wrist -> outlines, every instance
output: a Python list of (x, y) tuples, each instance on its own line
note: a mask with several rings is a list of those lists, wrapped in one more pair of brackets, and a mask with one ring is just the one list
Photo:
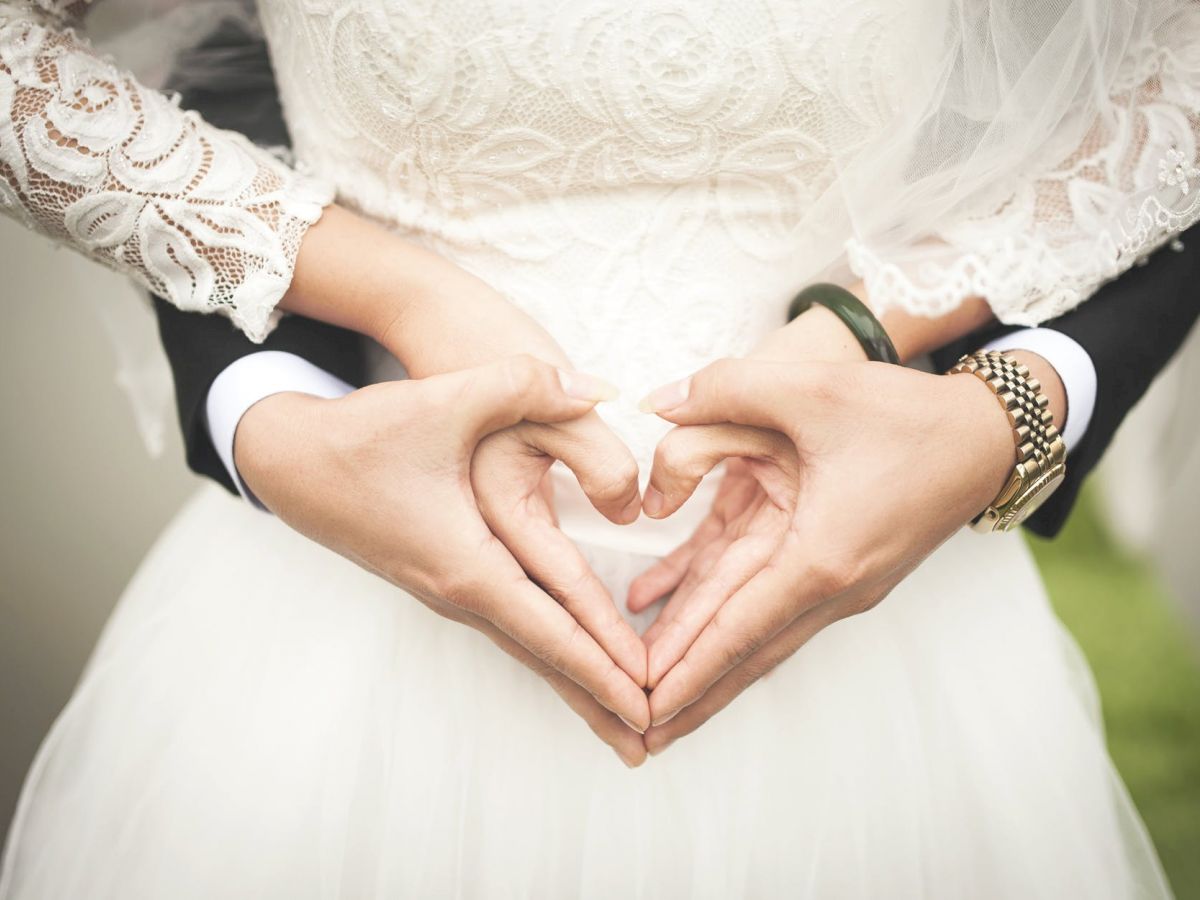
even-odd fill
[(1065, 446), (1053, 421), (1053, 414), (1043, 387), (1024, 363), (1001, 351), (979, 351), (961, 358), (947, 375), (964, 375), (983, 386), (992, 394), (1003, 413), (1012, 436), (1010, 471), (1002, 487), (983, 508), (983, 514), (973, 521), (973, 527), (980, 532), (1009, 531), (1017, 527), (1036, 511), (1062, 482), (1065, 476)]
[(315, 426), (315, 420), (330, 404), (337, 401), (298, 392), (287, 391), (272, 394), (254, 403), (242, 416), (234, 433), (233, 456), (238, 473), (249, 490), (268, 508), (275, 512), (279, 486), (294, 480), (298, 472), (305, 468), (307, 456), (317, 450), (325, 430)]
[(972, 298), (963, 302), (952, 311), (936, 318), (911, 314), (895, 308), (889, 310), (880, 317), (881, 323), (893, 342), (902, 362), (907, 362), (944, 346), (987, 325), (993, 317), (990, 307), (981, 298)]
[[(983, 327), (993, 320), (991, 309), (983, 298), (973, 297), (965, 300), (949, 312), (937, 317), (915, 315), (893, 307), (877, 317), (892, 342), (902, 363), (906, 363)], [(859, 282), (846, 288), (866, 305), (872, 307), (865, 284)]]
[(866, 362), (867, 355), (853, 333), (837, 315), (823, 306), (815, 305), (789, 323), (773, 332), (750, 354), (750, 358), (764, 361), (847, 362)]
[(306, 232), (296, 260), (292, 282), (280, 305), (287, 311), (353, 330), (372, 338), (399, 357), (403, 363), (408, 331), (404, 323), (430, 304), (438, 284), (459, 269), (438, 255), (400, 238), (375, 223), (334, 205)]
[(1067, 415), (1067, 398), (1064, 384), (1055, 367), (1047, 360), (1038, 354), (1025, 350), (1010, 350), (1005, 352), (1028, 368), (1032, 377), (1039, 381), (1043, 392), (1049, 400), (1049, 408), (1053, 415), (1053, 421), (1061, 433), (1064, 429)]
[(957, 425), (955, 433), (947, 438), (947, 444), (964, 473), (963, 499), (964, 521), (972, 520), (997, 497), (1007, 482), (1016, 464), (1016, 445), (1013, 430), (1007, 414), (994, 392), (974, 375), (960, 374), (940, 376), (950, 399), (945, 407), (948, 414), (947, 421)]

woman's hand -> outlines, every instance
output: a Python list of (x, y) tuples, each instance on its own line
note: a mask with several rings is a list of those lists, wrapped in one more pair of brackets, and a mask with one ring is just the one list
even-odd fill
[[(406, 590), (444, 616), (476, 627), (545, 677), (629, 765), (639, 763), (644, 753), (640, 736), (623, 723), (642, 732), (649, 723), (649, 711), (642, 685), (614, 663), (611, 655), (627, 653), (629, 637), (589, 614), (594, 593), (579, 599), (583, 624), (534, 583), (482, 518), (471, 485), (470, 463), (480, 443), (525, 421), (557, 426), (581, 419), (612, 389), (597, 380), (525, 356), (455, 373), (370, 386), (338, 400), (324, 400), (297, 394), (279, 394), (259, 402), (246, 413), (238, 429), (235, 452), (239, 472), (259, 499), (289, 525)], [(566, 460), (580, 470), (585, 489), (596, 481), (586, 453)], [(526, 456), (539, 450), (527, 447), (514, 450)]]
[(744, 458), (746, 468), (734, 468), (738, 498), (706, 526), (720, 548), (713, 559), (702, 559), (697, 547), (682, 550), (673, 562), (645, 574), (631, 589), (631, 600), (639, 606), (671, 588), (672, 579), (695, 563), (700, 570), (669, 607), (650, 644), (651, 728), (646, 735), (646, 747), (654, 753), (698, 727), (827, 624), (874, 606), (933, 550), (979, 512), (997, 493), (1015, 461), (1012, 433), (1004, 414), (988, 387), (971, 377), (939, 376), (877, 363), (808, 363), (723, 359), (686, 380), (655, 391), (646, 401), (660, 416), (682, 427), (668, 434), (655, 458), (646, 513), (659, 518), (669, 515), (688, 497), (705, 472), (724, 456)]

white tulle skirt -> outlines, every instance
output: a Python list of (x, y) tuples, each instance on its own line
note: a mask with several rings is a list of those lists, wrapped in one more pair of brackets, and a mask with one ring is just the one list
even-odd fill
[[(1019, 536), (957, 535), (874, 611), (831, 627), (699, 731), (637, 770), (628, 770), (540, 680), (471, 630), (439, 618), (417, 602), (212, 487), (192, 500), (154, 548), (118, 606), (79, 686), (36, 757), (10, 834), (0, 895), (4, 900), (188, 898), (775, 898), (1120, 898), (1168, 894), (1155, 854), (1107, 756), (1089, 672), (1049, 608), (1035, 568)], [(649, 557), (590, 547), (587, 554), (618, 598)]]

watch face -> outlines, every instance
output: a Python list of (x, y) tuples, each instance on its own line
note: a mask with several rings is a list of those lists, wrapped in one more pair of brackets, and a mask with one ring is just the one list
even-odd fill
[(999, 527), (1006, 531), (1018, 527), (1035, 512), (1053, 493), (1065, 478), (1065, 465), (1060, 464), (1037, 480), (1023, 491), (1003, 517)]

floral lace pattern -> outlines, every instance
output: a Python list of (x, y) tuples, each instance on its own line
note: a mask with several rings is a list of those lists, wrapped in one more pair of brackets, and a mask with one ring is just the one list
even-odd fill
[[(864, 277), (876, 304), (938, 315), (972, 295), (983, 295), (1006, 322), (1037, 322), (1056, 315), (1200, 217), (1197, 141), (1200, 101), (1200, 4), (1180, 2), (1169, 33), (1130, 49), (1115, 115), (1061, 160), (1045, 160), (927, 235), (928, 243), (905, 254), (856, 240), (838, 178), (866, 148), (886, 139), (907, 99), (922, 91), (921, 64), (935, 40), (911, 8), (885, 0), (752, 0), (734, 5), (713, 0), (528, 0), (517, 5), (494, 0), (261, 0), (259, 5), (299, 160), (335, 183), (341, 200), (433, 247), (491, 283), (546, 325), (577, 363), (637, 392), (723, 356), (744, 353), (781, 320), (791, 294), (805, 282), (849, 267)], [(67, 2), (0, 2), (0, 205), (30, 223), (128, 272), (184, 308), (223, 309), (255, 338), (268, 330), (272, 307), (286, 289), (299, 239), (330, 194), (235, 136), (215, 131), (88, 53), (60, 23)], [(626, 416), (625, 427), (644, 446), (660, 426)]]
[(262, 341), (276, 320), (275, 306), (287, 290), (302, 235), (333, 196), (329, 187), (301, 176), (238, 135), (213, 129), (157, 92), (144, 89), (61, 27), (69, 3), (0, 3), (0, 210), (116, 269), (133, 275), (149, 289), (183, 309), (224, 312), (253, 340)]
[(1114, 85), (1113, 122), (1096, 122), (1080, 147), (1047, 171), (1031, 172), (998, 189), (988, 201), (930, 237), (930, 246), (891, 255), (852, 239), (847, 246), (850, 263), (880, 307), (898, 306), (914, 313), (937, 316), (952, 310), (966, 297), (984, 296), (1003, 322), (1030, 326), (1055, 317), (1086, 300), (1096, 289), (1200, 219), (1200, 53), (1200, 4), (1189, 4), (1170, 21), (1169, 35), (1158, 35), (1129, 51), (1120, 83)]
[[(904, 4), (873, 0), (756, 0), (735, 4), (706, 0), (527, 2), (415, 0), (261, 0), (260, 9), (299, 158), (336, 180), (340, 199), (430, 245), (488, 281), (549, 328), (578, 366), (607, 377), (632, 396), (722, 356), (743, 354), (780, 322), (796, 288), (851, 261), (881, 302), (933, 315), (981, 293), (1006, 320), (1043, 320), (1080, 301), (1103, 280), (1197, 217), (1193, 204), (1177, 202), (1190, 183), (1196, 147), (1193, 112), (1200, 79), (1185, 58), (1148, 46), (1130, 61), (1128, 117), (1048, 175), (1036, 174), (995, 204), (930, 237), (947, 250), (915, 274), (851, 240), (853, 230), (839, 195), (838, 174), (870, 143), (885, 137), (905, 99), (921, 89), (918, 73), (930, 42)], [(645, 461), (663, 424), (618, 408), (604, 413)], [(1139, 190), (1147, 206), (1135, 219), (1119, 212)], [(1125, 223), (1119, 236), (1105, 220)]]
[[(838, 163), (884, 127), (895, 105), (896, 72), (904, 70), (906, 20), (891, 3), (874, 0), (724, 3), (713, 0), (526, 2), (415, 0), (401, 4), (370, 0), (262, 0), (259, 5), (298, 158), (336, 181), (339, 199), (428, 244), (503, 292), (551, 331), (577, 366), (619, 384), (624, 399), (601, 410), (645, 464), (665, 425), (632, 407), (644, 390), (724, 356), (744, 354), (781, 321), (794, 289), (814, 274), (816, 255), (796, 250), (813, 246), (823, 224), (813, 210), (835, 183)], [(836, 256), (846, 232), (831, 231), (822, 238)]]

